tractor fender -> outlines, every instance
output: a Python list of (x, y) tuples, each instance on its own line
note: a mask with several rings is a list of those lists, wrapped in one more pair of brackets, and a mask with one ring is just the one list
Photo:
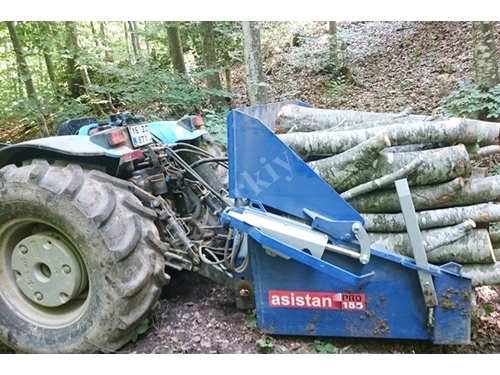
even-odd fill
[(71, 135), (62, 136), (42, 138), (28, 141), (8, 146), (0, 149), (0, 167), (10, 164), (15, 164), (19, 165), (24, 161), (36, 158), (49, 159), (58, 159), (81, 163), (97, 165), (101, 166), (110, 174), (115, 175), (121, 163), (121, 158), (126, 154), (133, 152), (134, 150), (123, 145), (108, 149), (89, 141), (90, 136)]
[(168, 144), (185, 141), (190, 141), (199, 138), (208, 133), (205, 129), (198, 129), (190, 131), (174, 122), (168, 121), (157, 121), (148, 123), (149, 130), (153, 136), (163, 143)]

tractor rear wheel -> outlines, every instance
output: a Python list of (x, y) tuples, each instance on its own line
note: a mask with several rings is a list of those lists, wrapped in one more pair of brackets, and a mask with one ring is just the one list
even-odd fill
[(29, 353), (84, 353), (116, 351), (132, 339), (139, 325), (148, 317), (159, 298), (162, 288), (170, 279), (164, 272), (164, 259), (159, 245), (157, 228), (154, 224), (155, 212), (145, 207), (127, 188), (127, 183), (100, 172), (84, 170), (78, 165), (57, 166), (48, 164), (46, 160), (35, 160), (30, 164), (19, 167), (9, 165), (0, 169), (0, 341), (17, 351)]

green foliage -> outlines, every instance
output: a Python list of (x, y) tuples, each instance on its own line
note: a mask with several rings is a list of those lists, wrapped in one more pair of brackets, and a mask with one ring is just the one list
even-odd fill
[(256, 341), (258, 353), (263, 354), (276, 354), (275, 341), (276, 340), (271, 337), (264, 335), (262, 338)]
[(146, 333), (149, 327), (149, 321), (146, 319), (144, 319), (136, 329), (132, 338), (132, 342), (136, 342), (140, 335), (142, 335)]
[(339, 348), (338, 348), (330, 343), (326, 343), (319, 340), (315, 340), (312, 345), (311, 348), (310, 353), (313, 354), (334, 354), (339, 352)]
[(457, 89), (452, 92), (440, 102), (440, 109), (443, 114), (447, 116), (466, 117), (472, 117), (475, 113), (485, 111), (487, 112), (487, 118), (496, 118), (500, 116), (500, 83), (486, 91), (482, 90), (477, 84), (473, 83), (470, 79), (466, 79), (458, 84)]
[(203, 116), (205, 121), (205, 126), (208, 131), (211, 135), (214, 141), (221, 146), (224, 151), (227, 151), (227, 124), (226, 120), (228, 112), (218, 113), (213, 110), (209, 109), (204, 109), (203, 112), (204, 112)]
[(257, 326), (257, 319), (255, 310), (252, 310), (250, 314), (247, 317), (245, 321), (245, 326), (248, 328), (253, 328)]

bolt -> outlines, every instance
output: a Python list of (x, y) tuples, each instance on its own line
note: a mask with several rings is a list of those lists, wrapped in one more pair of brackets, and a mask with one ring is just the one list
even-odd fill
[(360, 232), (362, 227), (361, 226), (359, 223), (354, 223), (351, 228), (353, 232), (354, 233), (356, 234)]
[(430, 283), (429, 282), (425, 282), (424, 285), (425, 288), (429, 288), (430, 287)]
[(27, 247), (23, 245), (22, 244), (19, 248), (21, 253), (24, 254), (26, 254), (28, 251)]
[(66, 274), (69, 274), (71, 272), (71, 268), (67, 265), (63, 265), (62, 267), (62, 271)]
[(247, 289), (242, 289), (239, 291), (239, 295), (242, 297), (248, 297), (250, 295), (250, 291)]
[(347, 235), (346, 233), (344, 237), (345, 239), (346, 240), (351, 240), (352, 237), (351, 236), (348, 232)]
[(366, 255), (362, 255), (364, 256), (361, 256), (359, 260), (361, 264), (365, 264), (364, 265), (368, 263), (368, 257)]
[(151, 204), (153, 208), (158, 208), (160, 206), (160, 202), (156, 200), (152, 200), (154, 201), (151, 201)]
[(43, 299), (43, 295), (39, 292), (36, 292), (35, 294), (35, 298), (39, 301), (41, 301)]

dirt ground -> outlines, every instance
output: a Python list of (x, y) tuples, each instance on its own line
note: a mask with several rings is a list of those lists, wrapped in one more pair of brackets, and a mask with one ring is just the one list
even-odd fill
[[(386, 112), (399, 112), (410, 106), (415, 114), (429, 114), (438, 106), (438, 102), (452, 90), (458, 82), (470, 74), (472, 51), (470, 43), (470, 23), (436, 22), (358, 22), (339, 24), (338, 37), (347, 43), (348, 57), (358, 85), (346, 88), (342, 83), (332, 83), (328, 75), (318, 68), (325, 57), (326, 30), (323, 25), (312, 24), (303, 30), (303, 45), (270, 55), (266, 62), (266, 69), (272, 100), (299, 99), (319, 108), (353, 109)], [(122, 349), (119, 353), (235, 354), (252, 353), (416, 353), (441, 354), (500, 353), (500, 289), (496, 287), (482, 287), (477, 289), (476, 297), (479, 314), (472, 327), (472, 340), (470, 344), (461, 346), (434, 345), (428, 341), (274, 336), (263, 335), (255, 326), (255, 319), (251, 312), (238, 311), (235, 307), (233, 294), (231, 290), (195, 274), (183, 273), (172, 273), (172, 282), (164, 291), (158, 310), (154, 314), (147, 332)], [(235, 102), (236, 107), (247, 105), (242, 72), (236, 72), (233, 84), (241, 94)], [(0, 346), (0, 352), (10, 352), (7, 348)]]

